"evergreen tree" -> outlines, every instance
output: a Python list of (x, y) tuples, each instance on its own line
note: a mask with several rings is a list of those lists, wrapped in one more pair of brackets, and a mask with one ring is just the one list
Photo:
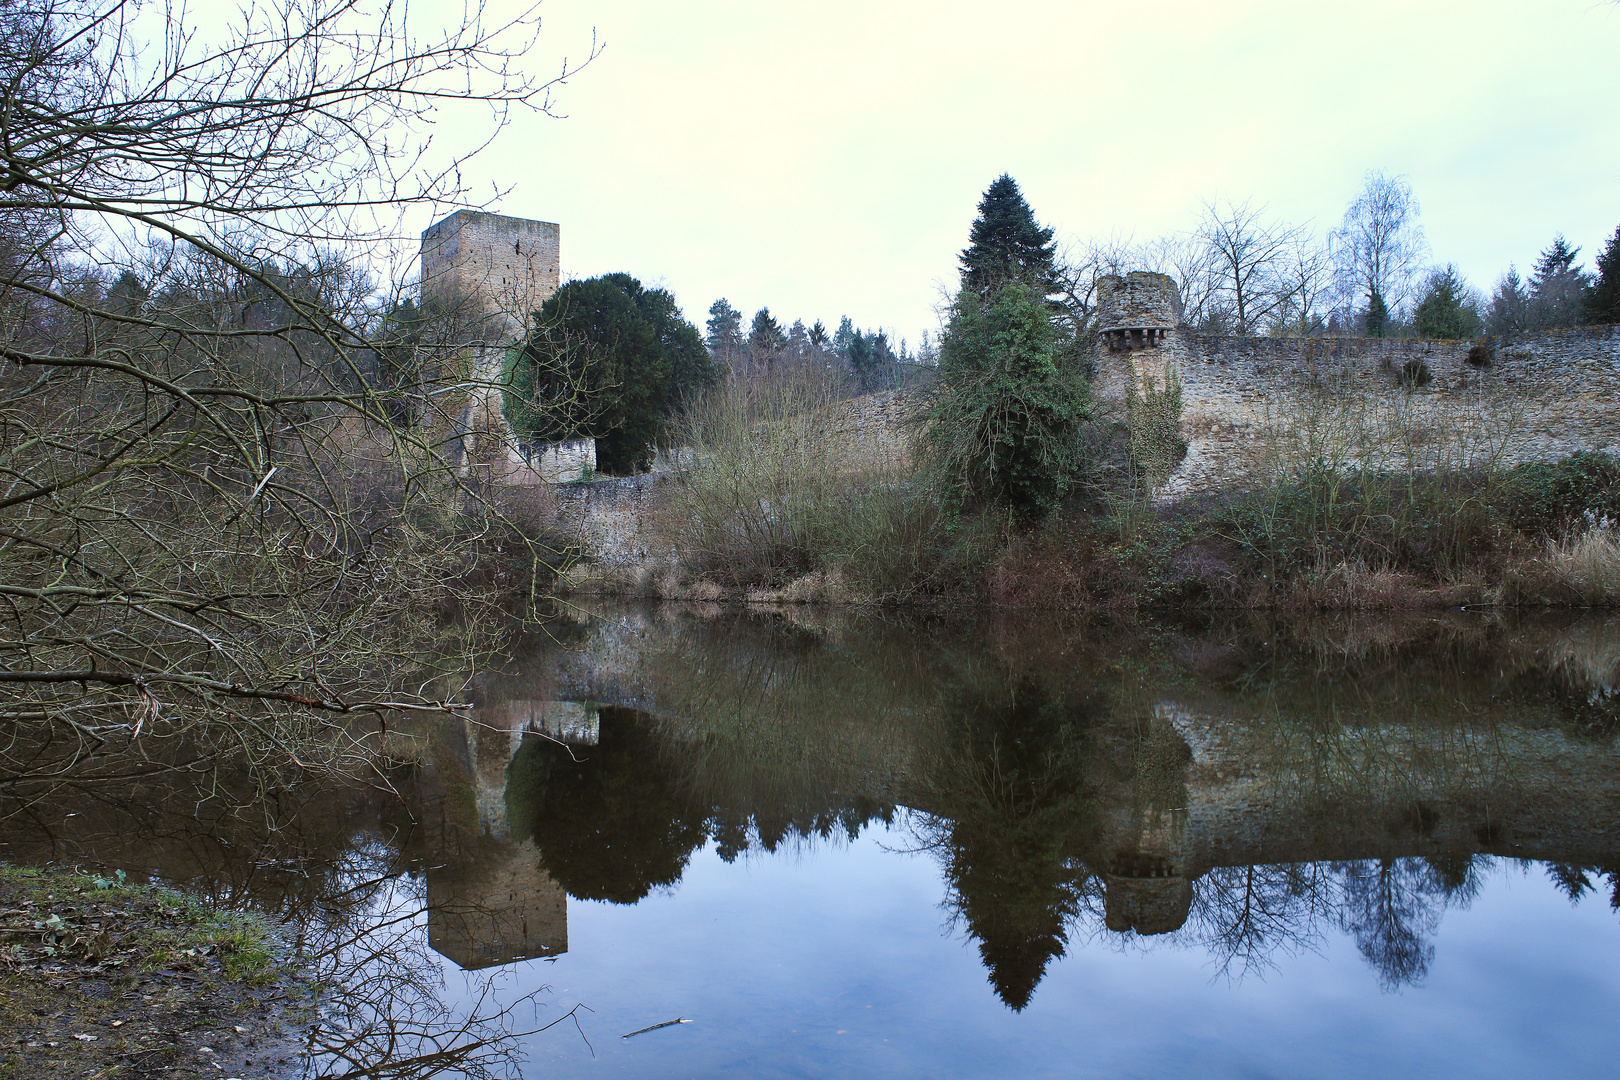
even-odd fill
[(1468, 289), (1453, 265), (1449, 264), (1431, 273), (1428, 283), (1414, 314), (1413, 329), (1419, 338), (1458, 339), (1473, 337), (1479, 333), (1481, 318)]
[(753, 318), (747, 342), (747, 351), (752, 366), (767, 369), (775, 365), (787, 342), (787, 338), (777, 322), (770, 314), (768, 307), (762, 307)]
[(1564, 237), (1560, 234), (1555, 236), (1554, 240), (1539, 256), (1531, 278), (1531, 290), (1533, 294), (1542, 288), (1550, 280), (1560, 275), (1571, 272), (1580, 249), (1570, 247)]
[(856, 332), (850, 317), (846, 315), (841, 317), (839, 325), (832, 339), (833, 348), (839, 353), (847, 356)]
[(1511, 265), (1493, 293), (1486, 316), (1486, 331), (1493, 335), (1506, 335), (1520, 332), (1526, 328), (1528, 299), (1521, 280), (1514, 267)]
[(733, 366), (742, 353), (743, 341), (742, 326), (742, 314), (731, 306), (725, 298), (720, 298), (710, 307), (705, 343), (711, 354), (718, 362), (727, 366)]
[(1584, 272), (1574, 264), (1580, 249), (1569, 245), (1561, 234), (1539, 256), (1530, 283), (1526, 321), (1528, 329), (1543, 330), (1567, 328), (1580, 325), (1586, 313), (1589, 282)]
[(672, 295), (663, 289), (647, 290), (632, 276), (621, 273), (566, 283), (535, 313), (535, 326), (524, 345), (507, 359), (504, 409), (509, 422), (520, 435), (540, 441), (595, 437), (598, 467), (605, 473), (622, 476), (649, 468), (655, 442), (669, 411), (684, 397), (711, 384), (718, 374), (696, 329), (682, 317)]
[(622, 274), (610, 277), (628, 279), (627, 289), (635, 299), (639, 310), (651, 324), (669, 370), (670, 381), (664, 404), (664, 413), (671, 413), (691, 399), (717, 384), (724, 372), (724, 365), (713, 357), (696, 327), (685, 318), (671, 293), (663, 289), (641, 290), (638, 282)]
[(856, 379), (860, 392), (868, 392), (877, 386), (879, 379), (878, 365), (879, 360), (875, 346), (875, 339), (860, 332), (855, 332), (849, 341), (848, 356), (851, 369)]
[(978, 206), (978, 215), (970, 230), (970, 246), (960, 254), (962, 288), (973, 292), (982, 300), (991, 301), (1002, 285), (1013, 280), (1030, 285), (1043, 298), (1055, 291), (1055, 246), (1052, 229), (1040, 227), (1015, 181), (1004, 173), (987, 189)]
[(949, 501), (957, 506), (1004, 505), (1025, 521), (1040, 519), (1055, 510), (1082, 468), (1076, 431), (1088, 414), (1088, 395), (1082, 378), (1071, 366), (1060, 364), (1058, 342), (1043, 298), (1029, 285), (1013, 281), (1003, 285), (989, 305), (966, 287), (959, 293), (940, 352), (940, 387), (928, 416), (930, 445), (950, 487)]
[(1375, 288), (1370, 294), (1368, 306), (1364, 315), (1365, 332), (1368, 337), (1380, 338), (1385, 336), (1388, 328), (1389, 318), (1389, 313), (1381, 293)]
[(139, 312), (150, 297), (150, 290), (131, 270), (125, 269), (108, 291), (109, 308), (122, 315), (133, 315)]
[(800, 363), (806, 359), (808, 355), (810, 343), (809, 333), (801, 320), (796, 319), (787, 332), (784, 354), (786, 359), (795, 364)]
[(828, 332), (822, 321), (818, 319), (809, 330), (809, 339), (812, 346), (818, 349), (824, 348), (828, 344), (829, 338)]
[(1611, 324), (1620, 323), (1620, 227), (1617, 227), (1604, 250), (1596, 259), (1598, 276), (1587, 296), (1587, 320), (1595, 324)]

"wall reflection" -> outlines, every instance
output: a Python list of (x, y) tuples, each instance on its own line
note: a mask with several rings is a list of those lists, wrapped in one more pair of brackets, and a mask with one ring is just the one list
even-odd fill
[(1096, 942), (1204, 950), (1227, 976), (1238, 979), (1346, 933), (1387, 989), (1423, 981), (1445, 912), (1468, 905), (1493, 867), (1534, 865), (1569, 896), (1620, 904), (1620, 625), (1612, 620), (1519, 620), (1464, 615), (1278, 626), (1261, 622), (1191, 628), (896, 619), (804, 610), (742, 614), (667, 606), (590, 614), (477, 687), (473, 716), (415, 733), (412, 748), (375, 787), (233, 788), (230, 776), (176, 773), (0, 804), (0, 859), (110, 866), (173, 882), (230, 904), (253, 903), (300, 925), (331, 925), (333, 912), (363, 912), (383, 890), (417, 905), (431, 949), (463, 969), (484, 970), (567, 952), (569, 898), (629, 905), (678, 885), (695, 852), (710, 844), (728, 862), (854, 837), (875, 821), (899, 828), (937, 860), (948, 917), (974, 944), (993, 992), (1013, 1010), (1027, 1007), (1056, 960)]
[[(1570, 896), (1620, 887), (1615, 745), (1609, 703), (1620, 651), (1592, 628), (1438, 627), (1410, 636), (1355, 642), (1356, 627), (1280, 642), (1270, 629), (1084, 644), (1058, 656), (1003, 626), (934, 632), (926, 645), (904, 624), (807, 625), (802, 617), (674, 615), (664, 608), (585, 623), (571, 647), (535, 657), (534, 672), (486, 689), (486, 727), (507, 733), (501, 788), (511, 843), (535, 859), (547, 884), (577, 898), (629, 903), (677, 884), (693, 852), (712, 840), (724, 859), (857, 832), (870, 820), (899, 820), (939, 858), (951, 917), (976, 943), (993, 990), (1013, 1010), (1026, 1007), (1053, 959), (1102, 934), (1205, 948), (1234, 979), (1317, 943), (1329, 932), (1347, 932), (1388, 989), (1422, 981), (1443, 911), (1468, 904), (1493, 858), (1545, 860)], [(499, 695), (526, 682), (580, 697), (544, 703)], [(515, 926), (529, 917), (519, 888), (502, 917)], [(596, 717), (592, 725), (541, 720), (571, 710)], [(497, 785), (493, 761), (479, 760), (481, 792)], [(446, 890), (446, 911), (467, 899)]]

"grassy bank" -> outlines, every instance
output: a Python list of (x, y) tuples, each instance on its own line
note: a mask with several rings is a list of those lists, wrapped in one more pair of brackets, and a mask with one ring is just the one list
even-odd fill
[(125, 880), (71, 872), (0, 866), (0, 1073), (0, 1079), (57, 1076), (118, 1078), (168, 1075), (279, 1076), (289, 1074), (298, 1049), (287, 1028), (297, 1022), (307, 995), (286, 959), (286, 950), (267, 921), (254, 916), (218, 910), (181, 893)]
[(904, 418), (864, 424), (861, 406), (802, 376), (725, 389), (694, 411), (679, 434), (689, 451), (642, 527), (656, 556), (643, 565), (604, 566), (574, 580), (588, 591), (701, 600), (987, 605), (1012, 608), (1353, 610), (1471, 605), (1608, 607), (1620, 604), (1620, 461), (1603, 453), (1581, 453), (1542, 464), (1506, 464), (1503, 450), (1513, 421), (1486, 403), (1461, 433), (1438, 431), (1411, 408), (1318, 393), (1281, 407), (1260, 430), (1251, 470), (1234, 476), (1227, 492), (1169, 500), (1159, 494), (1174, 462), (1144, 450), (1139, 417), (1094, 421), (1087, 432), (1091, 472), (1056, 513), (1036, 525), (991, 510), (953, 514), (936, 470), (917, 458)]

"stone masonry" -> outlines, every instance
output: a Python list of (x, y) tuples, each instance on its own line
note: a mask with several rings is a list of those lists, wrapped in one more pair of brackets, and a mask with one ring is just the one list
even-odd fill
[(468, 315), (476, 378), (481, 387), (469, 401), (461, 420), (464, 465), (483, 469), (491, 479), (510, 484), (561, 483), (589, 477), (595, 469), (595, 447), (592, 438), (547, 444), (527, 444), (516, 436), (504, 418), (500, 392), (494, 389), (507, 349), (525, 334), (531, 314), (560, 286), (560, 225), (464, 209), (437, 222), (421, 235), (422, 297), (424, 304)]
[(1168, 276), (1138, 272), (1100, 282), (1097, 368), (1100, 397), (1122, 404), (1129, 385), (1163, 387), (1172, 375), (1182, 386), (1181, 433), (1189, 449), (1162, 493), (1172, 498), (1243, 485), (1306, 458), (1334, 465), (1426, 469), (1450, 465), (1505, 464), (1553, 459), (1580, 450), (1620, 450), (1620, 327), (1604, 326), (1464, 341), (1403, 339), (1230, 337), (1200, 334), (1180, 324), (1181, 300)]

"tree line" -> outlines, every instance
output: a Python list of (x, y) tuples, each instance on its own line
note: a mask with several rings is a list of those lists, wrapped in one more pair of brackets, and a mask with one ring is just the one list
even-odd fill
[(1538, 256), (1527, 281), (1510, 265), (1488, 295), (1468, 284), (1454, 263), (1433, 264), (1420, 220), (1420, 208), (1408, 179), (1376, 171), (1368, 173), (1338, 224), (1323, 234), (1275, 218), (1255, 202), (1208, 201), (1192, 230), (1143, 243), (1093, 242), (1076, 246), (1060, 262), (1060, 281), (1070, 305), (1082, 316), (1089, 311), (1097, 276), (1133, 269), (1152, 269), (1175, 278), (1183, 299), (1186, 323), (1198, 332), (1236, 335), (1464, 338), (1620, 322), (1620, 226), (1588, 272), (1579, 263), (1580, 250), (1558, 234)]
[(897, 372), (901, 365), (929, 366), (938, 358), (926, 330), (915, 355), (903, 337), (894, 343), (888, 331), (857, 329), (848, 316), (842, 316), (836, 331), (830, 333), (819, 318), (809, 328), (798, 318), (785, 330), (766, 306), (755, 313), (745, 334), (742, 315), (723, 297), (710, 306), (705, 342), (715, 360), (739, 375), (766, 373), (784, 366), (808, 366), (837, 370), (847, 375), (858, 392), (870, 392), (904, 382), (904, 375)]

